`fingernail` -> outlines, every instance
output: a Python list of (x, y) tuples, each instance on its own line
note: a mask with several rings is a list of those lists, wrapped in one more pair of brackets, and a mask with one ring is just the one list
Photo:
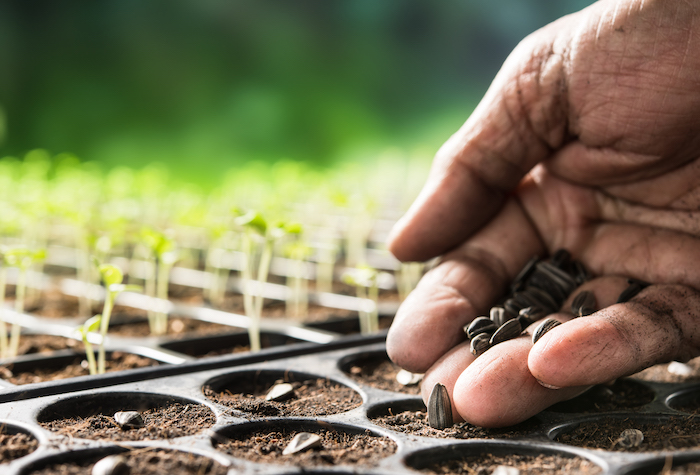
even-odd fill
[(536, 381), (542, 386), (548, 389), (557, 390), (562, 388), (560, 387), (556, 386), (545, 383), (539, 380)]

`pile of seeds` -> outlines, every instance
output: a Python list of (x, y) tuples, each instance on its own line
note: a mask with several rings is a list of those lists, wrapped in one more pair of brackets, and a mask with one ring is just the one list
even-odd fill
[[(531, 259), (519, 273), (511, 286), (509, 295), (505, 298), (502, 304), (492, 307), (489, 316), (479, 316), (463, 329), (471, 341), (471, 352), (477, 357), (493, 345), (519, 336), (526, 327), (548, 315), (560, 311), (563, 303), (575, 289), (590, 278), (589, 273), (579, 261), (572, 260), (570, 253), (564, 249), (560, 249), (548, 259), (544, 260), (536, 256)], [(589, 315), (595, 311), (595, 298), (592, 293), (584, 291), (577, 295), (572, 306), (572, 313), (577, 316)], [(560, 322), (553, 319), (546, 319), (533, 334), (538, 338)]]

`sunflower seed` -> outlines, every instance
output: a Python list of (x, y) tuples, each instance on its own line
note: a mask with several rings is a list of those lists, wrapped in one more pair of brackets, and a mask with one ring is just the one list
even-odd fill
[(642, 443), (644, 439), (644, 436), (641, 430), (635, 429), (627, 429), (622, 431), (617, 441), (618, 445), (623, 448), (628, 448), (639, 447)]
[(489, 342), (491, 346), (495, 345), (502, 342), (515, 338), (522, 333), (522, 327), (520, 322), (517, 318), (506, 322), (494, 332)]
[(564, 298), (573, 291), (576, 285), (575, 281), (569, 274), (555, 266), (547, 262), (539, 262), (536, 267), (536, 274), (539, 273), (543, 274), (548, 279), (565, 294)]
[(544, 335), (549, 331), (562, 323), (553, 318), (547, 318), (540, 323), (535, 329), (532, 336), (532, 343), (534, 344)]
[(296, 434), (282, 452), (283, 455), (288, 455), (297, 453), (317, 447), (320, 447), (322, 439), (319, 435), (307, 432), (301, 432)]
[(522, 328), (525, 328), (531, 324), (545, 317), (547, 313), (538, 306), (531, 306), (522, 309), (519, 313), (518, 318), (520, 320)]
[(503, 324), (511, 318), (511, 315), (506, 311), (504, 307), (500, 306), (495, 306), (490, 309), (490, 318), (494, 323), (498, 327), (502, 326)]
[(632, 283), (621, 292), (616, 303), (624, 303), (628, 301), (637, 295), (643, 288), (642, 286), (637, 283)]
[(410, 386), (417, 385), (423, 378), (423, 373), (413, 373), (402, 369), (398, 371), (395, 378), (398, 383), (404, 386)]
[(517, 275), (515, 278), (511, 287), (511, 291), (514, 292), (518, 291), (523, 286), (530, 275), (535, 268), (535, 266), (541, 259), (537, 256), (533, 256), (525, 265)]
[(99, 460), (92, 468), (91, 475), (128, 475), (130, 472), (130, 466), (126, 463), (126, 459), (120, 455), (111, 455)]
[(475, 319), (467, 326), (465, 331), (467, 336), (470, 340), (474, 338), (477, 334), (485, 333), (492, 334), (497, 328), (497, 326), (490, 318), (481, 316)]
[(294, 392), (294, 388), (292, 384), (288, 383), (277, 383), (270, 388), (265, 397), (265, 401), (281, 401), (291, 397)]
[(539, 288), (535, 287), (527, 287), (524, 291), (532, 298), (536, 300), (540, 307), (548, 313), (552, 313), (556, 312), (560, 309), (560, 305), (556, 301), (550, 294), (543, 290)]
[(121, 429), (126, 430), (134, 428), (140, 428), (145, 426), (144, 420), (139, 412), (135, 411), (119, 411), (113, 415), (115, 421), (120, 427)]
[(475, 357), (480, 355), (490, 348), (490, 341), (491, 335), (487, 333), (482, 333), (477, 335), (471, 340), (470, 345), (470, 350)]
[(571, 255), (569, 251), (565, 249), (559, 249), (554, 253), (550, 259), (551, 264), (559, 268), (560, 269), (565, 270), (569, 268), (571, 261)]
[(573, 300), (571, 306), (571, 311), (574, 315), (578, 317), (590, 315), (596, 311), (596, 301), (595, 294), (589, 291), (583, 291), (579, 292)]
[(431, 393), (428, 403), (427, 411), (428, 413), (428, 423), (430, 427), (440, 430), (442, 430), (453, 425), (453, 420), (451, 404), (448, 392), (445, 386), (440, 383), (436, 383)]
[(590, 280), (590, 274), (581, 262), (577, 261), (573, 261), (572, 266), (573, 270), (572, 275), (577, 285), (580, 285), (589, 280)]

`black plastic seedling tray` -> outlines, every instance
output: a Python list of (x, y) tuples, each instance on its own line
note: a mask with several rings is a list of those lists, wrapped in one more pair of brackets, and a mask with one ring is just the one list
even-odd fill
[[(108, 455), (145, 447), (155, 447), (198, 454), (228, 467), (230, 473), (262, 474), (321, 473), (416, 473), (431, 464), (484, 455), (560, 456), (564, 459), (585, 459), (606, 474), (636, 474), (659, 473), (667, 462), (677, 465), (700, 460), (700, 437), (686, 436), (687, 448), (646, 452), (624, 452), (608, 449), (586, 449), (555, 440), (573, 428), (616, 420), (627, 421), (631, 428), (645, 424), (668, 425), (670, 420), (693, 422), (693, 414), (673, 409), (674, 402), (693, 402), (700, 397), (700, 385), (633, 381), (640, 391), (649, 393), (648, 402), (627, 410), (593, 408), (592, 413), (576, 412), (575, 406), (545, 411), (510, 433), (499, 432), (468, 438), (468, 431), (452, 437), (431, 428), (433, 436), (417, 435), (376, 423), (376, 417), (408, 411), (424, 411), (425, 407), (417, 395), (380, 389), (352, 376), (349, 369), (355, 365), (386, 360), (385, 333), (370, 336), (347, 336), (326, 344), (299, 343), (266, 349), (258, 353), (243, 353), (205, 358), (166, 365), (22, 386), (6, 385), (0, 392), (0, 420), (6, 433), (25, 432), (38, 440), (37, 450), (0, 467), (0, 473), (29, 475), (46, 464), (75, 460), (96, 460)], [(242, 384), (250, 378), (297, 381), (312, 378), (333, 381), (359, 395), (359, 406), (346, 411), (334, 413), (333, 408), (328, 408), (327, 414), (307, 417), (247, 413), (216, 402), (205, 395), (203, 387)], [(64, 415), (104, 413), (108, 418), (118, 409), (144, 409), (178, 401), (186, 407), (207, 407), (213, 415), (210, 425), (191, 434), (172, 438), (131, 440), (114, 442), (62, 435), (39, 424)], [(360, 434), (381, 438), (379, 445), (390, 446), (389, 452), (371, 460), (305, 465), (295, 463), (294, 457), (268, 462), (229, 455), (219, 448), (230, 439), (261, 438), (266, 431), (286, 432), (337, 432), (350, 440)], [(352, 453), (354, 445), (346, 448)]]

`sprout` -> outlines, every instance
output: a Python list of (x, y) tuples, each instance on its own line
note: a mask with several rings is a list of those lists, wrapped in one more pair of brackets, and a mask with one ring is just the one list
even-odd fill
[(82, 325), (78, 329), (85, 347), (89, 370), (89, 374), (93, 375), (97, 374), (97, 367), (94, 352), (91, 344), (88, 338), (88, 333), (97, 332), (101, 325), (102, 315), (98, 314), (89, 319)]
[(343, 282), (357, 288), (357, 296), (362, 299), (369, 299), (374, 303), (372, 311), (368, 311), (363, 309), (359, 310), (360, 324), (360, 331), (364, 334), (378, 331), (378, 312), (377, 308), (378, 300), (378, 280), (380, 273), (375, 269), (367, 265), (361, 265), (353, 269), (350, 269), (343, 274), (341, 278)]
[(284, 254), (293, 261), (291, 271), (287, 277), (287, 284), (291, 291), (287, 300), (287, 314), (294, 318), (300, 318), (306, 314), (308, 310), (308, 279), (305, 270), (305, 261), (312, 254), (312, 248), (301, 239), (301, 227), (295, 233), (298, 237), (293, 241), (287, 244), (284, 249)]
[[(36, 262), (45, 259), (46, 255), (45, 250), (41, 249), (37, 250), (31, 250), (23, 246), (16, 246), (18, 247), (6, 248), (3, 253), (4, 264), (9, 267), (15, 267), (19, 270), (16, 284), (15, 299), (14, 311), (19, 314), (24, 313), (27, 273), (28, 269)], [(6, 341), (6, 329), (3, 324), (0, 329), (4, 333), (0, 337), (0, 349), (5, 357), (16, 357), (19, 346), (20, 330), (20, 325), (16, 322), (12, 324), (10, 338), (9, 342)], [(2, 281), (6, 280), (3, 274)], [(5, 285), (3, 285), (3, 295)]]
[[(141, 233), (142, 241), (151, 252), (155, 262), (151, 262), (151, 271), (146, 280), (146, 293), (150, 296), (155, 296), (160, 299), (167, 300), (168, 296), (169, 278), (171, 269), (179, 257), (179, 253), (175, 248), (174, 240), (170, 237), (163, 233), (150, 228), (144, 228)], [(149, 323), (152, 334), (161, 335), (167, 333), (167, 314), (163, 312), (149, 312)], [(153, 272), (153, 266), (157, 267), (157, 272)]]

